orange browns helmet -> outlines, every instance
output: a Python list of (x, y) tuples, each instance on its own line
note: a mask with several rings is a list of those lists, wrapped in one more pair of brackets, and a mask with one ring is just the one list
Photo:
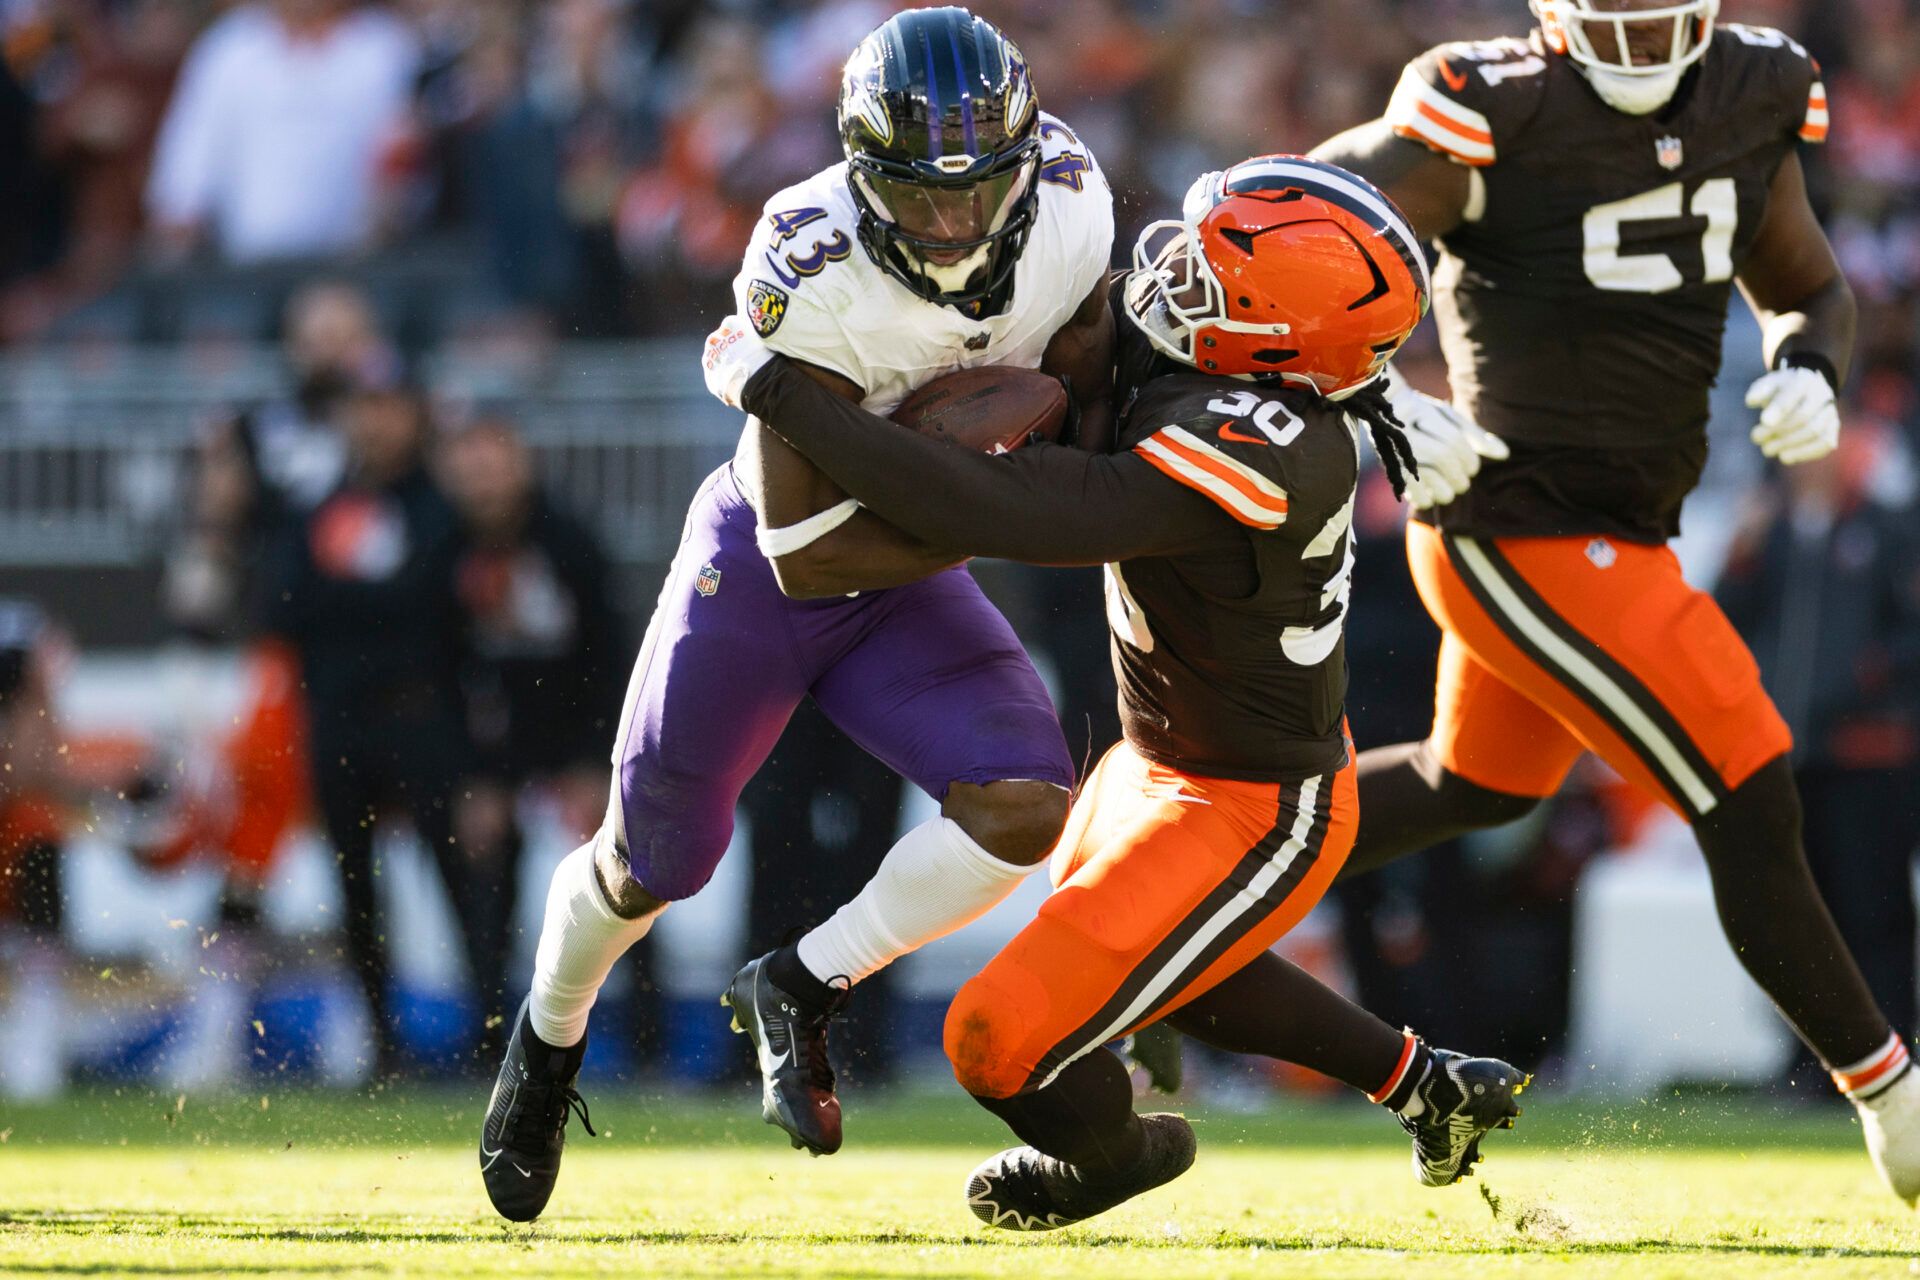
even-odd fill
[(1338, 167), (1296, 155), (1261, 156), (1199, 178), (1186, 194), (1181, 219), (1151, 223), (1140, 235), (1123, 295), (1125, 312), (1161, 352), (1204, 372), (1301, 384), (1327, 396), (1341, 396), (1375, 379), (1429, 310), (1431, 286), (1424, 252), (1412, 228), (1391, 200), (1365, 179)]

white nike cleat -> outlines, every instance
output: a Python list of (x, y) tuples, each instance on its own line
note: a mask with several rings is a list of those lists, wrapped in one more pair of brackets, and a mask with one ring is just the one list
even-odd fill
[(1855, 1102), (1870, 1157), (1884, 1182), (1895, 1195), (1912, 1207), (1920, 1196), (1920, 1072), (1909, 1068), (1889, 1087), (1869, 1100)]

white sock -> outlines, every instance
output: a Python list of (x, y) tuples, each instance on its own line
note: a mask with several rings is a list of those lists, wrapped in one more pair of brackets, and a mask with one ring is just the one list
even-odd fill
[(971, 923), (1008, 897), (1023, 879), (1039, 867), (1014, 865), (991, 855), (950, 818), (936, 817), (906, 833), (889, 851), (875, 875), (854, 899), (800, 940), (797, 954), (808, 971), (825, 983), (841, 976), (856, 984), (899, 957)]
[(528, 1016), (536, 1036), (550, 1047), (565, 1048), (579, 1043), (585, 1035), (589, 1013), (615, 961), (648, 932), (659, 910), (638, 919), (623, 918), (614, 911), (601, 887), (593, 864), (600, 835), (562, 859), (551, 880), (542, 932), (538, 943)]
[(1901, 1035), (1890, 1030), (1888, 1039), (1872, 1053), (1859, 1061), (1831, 1069), (1830, 1073), (1838, 1090), (1858, 1105), (1867, 1105), (1888, 1092), (1912, 1069), (1909, 1051)]

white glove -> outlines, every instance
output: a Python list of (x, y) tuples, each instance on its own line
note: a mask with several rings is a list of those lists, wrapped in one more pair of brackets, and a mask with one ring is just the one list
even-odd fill
[(1833, 388), (1819, 370), (1803, 367), (1784, 367), (1762, 376), (1751, 385), (1746, 396), (1747, 407), (1762, 411), (1759, 420), (1750, 435), (1765, 456), (1792, 465), (1823, 457), (1837, 448), (1840, 421)]
[(702, 360), (706, 386), (713, 395), (731, 408), (742, 409), (744, 387), (752, 376), (777, 353), (764, 344), (748, 323), (736, 316), (728, 316), (706, 339)]
[(1406, 428), (1406, 437), (1419, 468), (1419, 477), (1407, 477), (1406, 499), (1415, 510), (1448, 504), (1469, 488), (1484, 459), (1504, 460), (1510, 455), (1505, 443), (1446, 402), (1418, 391), (1392, 366), (1388, 367), (1385, 392), (1393, 411)]

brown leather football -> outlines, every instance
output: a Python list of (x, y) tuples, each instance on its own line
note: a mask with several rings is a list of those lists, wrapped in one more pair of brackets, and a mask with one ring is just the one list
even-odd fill
[(987, 366), (953, 371), (919, 388), (892, 413), (892, 420), (930, 437), (987, 453), (999, 453), (1018, 448), (1035, 438), (1055, 440), (1066, 423), (1068, 408), (1067, 390), (1059, 380), (1036, 370), (999, 366)]

